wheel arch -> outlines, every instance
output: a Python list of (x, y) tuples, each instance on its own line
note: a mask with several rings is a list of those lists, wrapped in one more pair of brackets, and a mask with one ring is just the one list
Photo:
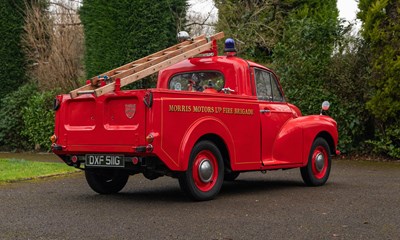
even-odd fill
[(223, 158), (225, 165), (231, 167), (230, 163), (232, 162), (234, 156), (234, 145), (233, 138), (227, 126), (222, 122), (218, 119), (213, 117), (209, 117), (200, 119), (193, 123), (186, 133), (182, 140), (180, 149), (179, 158), (180, 167), (181, 171), (186, 171), (188, 167), (188, 161), (190, 157), (190, 154), (194, 146), (199, 142), (203, 140), (207, 140), (210, 141), (217, 146)]
[(331, 155), (335, 155), (336, 149), (335, 144), (333, 138), (328, 132), (324, 131), (323, 131), (319, 133), (318, 133), (315, 138), (314, 141), (318, 138), (322, 138), (326, 140), (329, 146), (330, 153)]

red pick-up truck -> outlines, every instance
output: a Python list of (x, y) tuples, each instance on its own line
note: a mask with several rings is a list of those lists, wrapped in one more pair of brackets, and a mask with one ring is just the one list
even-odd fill
[(323, 185), (328, 179), (331, 167), (331, 156), (338, 154), (337, 147), (338, 138), (337, 125), (333, 119), (323, 114), (303, 116), (297, 107), (287, 102), (277, 77), (271, 70), (259, 64), (240, 58), (229, 52), (226, 56), (206, 56), (190, 58), (160, 71), (156, 88), (136, 90), (120, 90), (97, 97), (91, 94), (84, 94), (74, 98), (69, 95), (60, 95), (56, 97), (55, 105), (56, 115), (52, 149), (67, 165), (84, 169), (87, 182), (93, 190), (101, 194), (117, 193), (125, 186), (130, 175), (141, 173), (150, 180), (163, 176), (178, 178), (181, 189), (194, 200), (209, 200), (217, 195), (224, 181), (232, 181), (242, 172), (300, 168), (301, 175), (306, 185), (313, 186)]

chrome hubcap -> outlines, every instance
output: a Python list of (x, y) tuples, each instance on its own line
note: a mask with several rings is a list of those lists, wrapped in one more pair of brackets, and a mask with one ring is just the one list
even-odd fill
[(206, 183), (210, 182), (213, 176), (213, 167), (209, 159), (203, 159), (200, 163), (198, 169), (199, 176), (201, 180), (201, 181)]
[(318, 153), (315, 159), (315, 166), (317, 170), (317, 171), (321, 172), (324, 167), (325, 163), (324, 155), (322, 153)]

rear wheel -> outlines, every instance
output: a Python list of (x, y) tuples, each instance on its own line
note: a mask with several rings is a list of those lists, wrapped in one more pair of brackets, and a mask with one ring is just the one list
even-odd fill
[(85, 175), (87, 182), (92, 189), (96, 192), (102, 194), (111, 194), (116, 193), (123, 189), (127, 182), (129, 175), (123, 171), (116, 169), (85, 169)]
[(301, 168), (301, 174), (304, 182), (309, 186), (320, 186), (325, 184), (329, 177), (331, 166), (331, 159), (329, 146), (325, 139), (321, 138), (317, 138), (312, 145), (308, 160), (307, 166)]
[(224, 166), (221, 153), (217, 147), (210, 141), (201, 141), (195, 145), (190, 155), (188, 170), (180, 175), (179, 182), (181, 188), (188, 196), (197, 201), (201, 201), (213, 199), (219, 192), (221, 188), (224, 177)]

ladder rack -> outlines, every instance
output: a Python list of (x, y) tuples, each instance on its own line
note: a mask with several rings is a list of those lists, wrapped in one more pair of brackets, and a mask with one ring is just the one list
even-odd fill
[(93, 94), (97, 97), (115, 90), (116, 86), (116, 81), (118, 81), (118, 88), (137, 81), (152, 74), (179, 62), (202, 53), (215, 50), (216, 46), (216, 40), (224, 38), (224, 33), (220, 32), (208, 38), (203, 35), (190, 40), (185, 41), (150, 55), (134, 61), (104, 73), (96, 77), (91, 78), (88, 84), (71, 91), (70, 94), (71, 98), (75, 98), (83, 94)]

